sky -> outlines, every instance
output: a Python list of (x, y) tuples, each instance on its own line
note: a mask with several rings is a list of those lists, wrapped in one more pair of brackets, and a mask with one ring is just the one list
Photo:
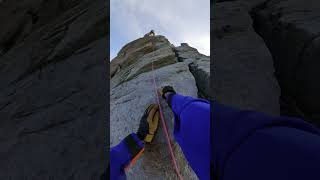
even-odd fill
[(110, 0), (110, 7), (110, 60), (113, 59), (124, 45), (138, 38), (142, 37), (152, 29), (154, 30), (156, 35), (163, 35), (167, 37), (170, 42), (176, 46), (178, 46), (182, 43), (186, 43), (195, 48), (201, 53), (210, 56), (210, 0)]

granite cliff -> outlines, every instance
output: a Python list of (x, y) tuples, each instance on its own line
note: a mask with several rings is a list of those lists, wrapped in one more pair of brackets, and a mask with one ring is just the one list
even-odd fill
[(107, 49), (108, 39), (108, 8), (104, 0), (28, 0), (24, 1), (12, 0), (0, 1), (0, 124), (0, 179), (7, 179), (18, 180), (25, 179), (42, 180), (46, 179), (77, 180), (99, 179), (106, 170), (106, 164), (107, 154), (106, 150), (107, 134), (106, 130), (107, 98), (107, 72), (106, 65), (108, 61)]
[(238, 108), (256, 110), (270, 114), (294, 116), (303, 118), (317, 126), (320, 126), (320, 83), (318, 83), (320, 75), (320, 63), (319, 59), (320, 55), (320, 45), (319, 41), (320, 27), (320, 2), (316, 0), (301, 1), (299, 0), (214, 0), (211, 9), (212, 13), (211, 22), (213, 39), (212, 56), (214, 65), (211, 70), (212, 74), (211, 80), (213, 97), (217, 100), (227, 104)]
[[(153, 85), (152, 73), (155, 73), (156, 80), (159, 87), (167, 85), (172, 85), (179, 94), (191, 96), (209, 98), (209, 77), (210, 57), (201, 54), (194, 48), (185, 43), (181, 43), (181, 46), (176, 47), (170, 43), (166, 37), (159, 35), (155, 36), (146, 36), (129, 43), (123, 47), (115, 58), (111, 61), (110, 68), (110, 140), (111, 146), (115, 145), (131, 132), (136, 132), (139, 125), (140, 119), (148, 104), (156, 102)], [(151, 144), (146, 146), (145, 152), (139, 160), (127, 173), (128, 179), (176, 179), (177, 177), (172, 167), (171, 161), (162, 127), (160, 126), (156, 135), (155, 139)], [(177, 158), (181, 173), (185, 179), (197, 179), (196, 175), (188, 165), (179, 146), (174, 142), (174, 151)], [(166, 103), (162, 101), (162, 106), (164, 109), (164, 115), (167, 121), (170, 132), (172, 133), (173, 127), (173, 115)], [(154, 72), (151, 66), (152, 61), (154, 64)]]

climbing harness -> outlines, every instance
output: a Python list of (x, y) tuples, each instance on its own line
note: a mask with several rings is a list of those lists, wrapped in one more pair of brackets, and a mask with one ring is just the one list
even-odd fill
[(153, 82), (154, 90), (158, 106), (159, 106), (160, 117), (162, 126), (163, 126), (163, 130), (166, 138), (169, 150), (171, 158), (174, 168), (175, 171), (177, 175), (180, 180), (183, 180), (183, 178), (180, 173), (179, 170), (176, 160), (175, 156), (174, 155), (172, 146), (171, 141), (166, 124), (163, 116), (163, 112), (161, 106), (157, 89), (157, 85), (156, 83), (154, 70), (153, 61), (152, 62), (152, 68)]

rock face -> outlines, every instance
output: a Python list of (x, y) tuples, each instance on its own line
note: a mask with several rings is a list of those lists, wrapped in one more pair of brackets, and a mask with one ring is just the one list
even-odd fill
[[(169, 85), (173, 86), (180, 94), (196, 97), (200, 91), (204, 91), (209, 85), (209, 81), (203, 85), (204, 89), (198, 90), (196, 80), (198, 76), (193, 76), (189, 69), (190, 64), (198, 64), (196, 69), (206, 69), (209, 67), (209, 57), (199, 54), (197, 50), (184, 43), (179, 47), (175, 47), (163, 36), (147, 36), (129, 43), (121, 49), (117, 57), (113, 59), (110, 65), (111, 72), (110, 73), (111, 79), (110, 84), (111, 88), (110, 93), (110, 137), (111, 146), (118, 144), (122, 139), (130, 133), (137, 131), (140, 119), (147, 106), (151, 103), (156, 103), (155, 95), (152, 78), (154, 73), (156, 81), (158, 87)], [(176, 179), (177, 177), (172, 167), (171, 161), (162, 127), (160, 124), (155, 138), (151, 145), (147, 145), (145, 152), (135, 165), (127, 173), (127, 179)], [(179, 146), (174, 142), (174, 150), (177, 158), (181, 173), (186, 179), (197, 179), (196, 175), (188, 165)], [(168, 127), (171, 134), (173, 130), (173, 114), (165, 102), (161, 101)], [(152, 61), (154, 65), (154, 71), (152, 71)], [(209, 78), (209, 73), (205, 76)], [(210, 72), (207, 69), (206, 74)]]
[(307, 3), (299, 0), (290, 0), (286, 1), (278, 0), (272, 0), (264, 3), (252, 10), (252, 14), (257, 32), (263, 37), (273, 56), (277, 75), (282, 91), (282, 97), (284, 109), (289, 106), (293, 109), (295, 114), (301, 116), (319, 126), (320, 126), (320, 83), (318, 83), (320, 75), (320, 63), (319, 59), (320, 55), (320, 2), (316, 0), (311, 0)]
[(47, 1), (41, 0), (33, 0), (21, 1), (13, 0), (0, 3), (0, 20), (1, 24), (0, 39), (0, 143), (0, 179), (33, 179), (37, 180), (50, 179), (99, 179), (106, 170), (106, 162), (107, 154), (105, 144), (107, 140), (106, 124), (107, 74), (106, 66), (108, 34), (107, 24), (108, 16), (106, 2), (99, 0), (51, 0)]
[[(276, 78), (281, 88), (280, 105), (280, 111), (282, 115), (296, 116), (301, 117), (319, 126), (320, 118), (320, 84), (316, 82), (320, 76), (319, 72), (320, 65), (319, 61), (320, 53), (319, 37), (320, 29), (320, 2), (316, 0), (305, 1), (293, 0), (235, 0), (231, 1), (223, 0), (217, 0), (213, 6), (215, 17), (213, 18), (214, 32), (214, 45), (213, 52), (216, 71), (212, 70), (213, 78), (212, 82), (213, 87), (218, 88), (213, 92), (217, 94), (221, 93), (218, 82), (214, 82), (220, 80), (219, 75), (224, 76), (225, 79), (236, 79), (237, 82), (225, 81), (223, 86), (229, 86), (235, 88), (239, 88), (240, 92), (245, 91), (249, 87), (253, 87), (256, 92), (251, 96), (242, 95), (246, 100), (232, 96), (240, 94), (235, 91), (223, 91), (224, 96), (230, 96), (235, 102), (223, 99), (227, 102), (242, 107), (247, 108), (240, 102), (247, 101), (251, 101), (249, 98), (257, 99), (257, 102), (252, 101), (256, 105), (251, 105), (257, 110), (269, 112), (272, 103), (275, 109), (278, 103), (275, 99), (278, 95), (277, 88), (274, 84), (271, 75), (273, 71), (270, 62), (272, 59)], [(244, 66), (245, 61), (241, 58), (245, 56), (259, 64), (251, 63)], [(244, 80), (249, 80), (250, 85), (235, 85)], [(233, 66), (231, 61), (225, 62), (232, 55), (232, 60), (239, 59)], [(260, 106), (261, 102), (266, 102), (266, 106), (262, 109), (254, 106)], [(246, 76), (246, 71), (255, 74), (251, 77)], [(224, 65), (218, 66), (219, 61), (225, 61)], [(226, 52), (219, 55), (221, 49)], [(247, 52), (239, 51), (240, 48)], [(251, 94), (254, 91), (246, 91)], [(233, 73), (238, 70), (238, 74)], [(268, 64), (262, 65), (263, 62)]]
[(213, 39), (214, 45), (212, 53), (213, 57), (212, 78), (211, 83), (213, 90), (213, 98), (219, 102), (242, 109), (247, 109), (259, 111), (274, 115), (278, 115), (280, 110), (279, 103), (280, 90), (274, 75), (274, 71), (272, 57), (262, 39), (254, 31), (251, 18), (243, 5), (237, 2), (222, 2), (214, 5), (213, 21), (214, 25), (213, 32)]

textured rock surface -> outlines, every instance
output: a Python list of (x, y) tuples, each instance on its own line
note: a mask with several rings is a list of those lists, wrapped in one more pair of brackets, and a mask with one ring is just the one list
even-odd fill
[[(198, 91), (196, 84), (195, 78), (189, 70), (189, 64), (193, 62), (198, 62), (197, 57), (203, 57), (203, 55), (199, 54), (196, 49), (192, 48), (185, 44), (176, 48), (163, 36), (156, 36), (154, 37), (146, 37), (138, 39), (124, 46), (115, 59), (111, 63), (110, 67), (121, 67), (116, 71), (110, 73), (111, 78), (110, 87), (111, 85), (110, 99), (110, 123), (111, 139), (110, 137), (111, 146), (115, 145), (131, 132), (136, 132), (139, 124), (140, 119), (146, 107), (151, 103), (156, 102), (153, 84), (152, 75), (151, 63), (154, 62), (154, 71), (158, 87), (166, 85), (172, 85), (180, 94), (197, 97)], [(172, 167), (171, 161), (166, 142), (161, 126), (159, 126), (158, 132), (152, 144), (147, 146), (144, 154), (127, 174), (128, 179), (176, 179), (177, 177)], [(174, 150), (177, 157), (181, 172), (185, 179), (197, 179), (196, 175), (188, 165), (179, 146), (174, 142)], [(164, 109), (164, 115), (167, 121), (171, 134), (173, 129), (173, 115), (166, 103), (162, 101), (162, 106)], [(209, 59), (207, 56), (207, 65), (209, 68)]]
[(96, 1), (75, 0), (59, 1), (29, 0), (27, 1), (5, 1), (0, 4), (0, 20), (1, 24), (0, 39), (0, 138), (0, 179), (33, 179), (37, 180), (50, 179), (99, 179), (105, 170), (107, 154), (104, 150), (107, 134), (105, 126), (106, 118), (107, 80), (106, 76), (107, 40), (108, 36), (107, 21), (108, 17), (106, 3), (100, 0)]
[(305, 1), (293, 0), (284, 1), (282, 0), (270, 0), (252, 10), (252, 15), (255, 20), (255, 27), (257, 31), (265, 40), (270, 50), (273, 55), (278, 79), (282, 90), (283, 109), (287, 109), (289, 105), (295, 113), (292, 115), (298, 115), (310, 120), (319, 126), (320, 124), (320, 83), (318, 83), (320, 75), (320, 60), (319, 62), (320, 54), (320, 2), (316, 0), (311, 0), (306, 3)]
[(175, 48), (175, 51), (179, 62), (187, 62), (189, 65), (189, 69), (195, 78), (197, 87), (198, 89), (198, 96), (204, 98), (208, 99), (212, 99), (209, 85), (210, 69), (210, 57), (198, 53), (196, 49), (191, 47), (187, 44), (182, 42), (181, 46)]
[(214, 99), (222, 103), (243, 109), (248, 109), (255, 110), (275, 115), (279, 114), (279, 102), (280, 90), (274, 75), (274, 71), (272, 57), (262, 39), (255, 32), (251, 25), (252, 21), (246, 9), (241, 3), (235, 2), (222, 2), (214, 5), (213, 18), (214, 25), (213, 30), (213, 39), (214, 45), (212, 54), (213, 58), (212, 77), (211, 85), (213, 89), (213, 95)]
[[(255, 31), (264, 41), (265, 46), (267, 46), (273, 58), (276, 77), (281, 88), (280, 105), (280, 110), (282, 115), (297, 116), (309, 121), (320, 127), (320, 84), (318, 82), (320, 64), (319, 60), (320, 54), (319, 33), (320, 35), (320, 1), (314, 0), (307, 1), (293, 0), (216, 0), (214, 13), (219, 14), (219, 4), (227, 3), (242, 6), (239, 10), (234, 9), (234, 13), (245, 10), (250, 13), (252, 21), (249, 23), (253, 25)], [(226, 6), (224, 16), (228, 16), (227, 12), (231, 13), (231, 9)], [(219, 41), (214, 43), (214, 47), (213, 52), (219, 45)], [(233, 39), (238, 39), (242, 36), (234, 35)], [(233, 48), (227, 44), (226, 49)], [(241, 41), (247, 44), (246, 40)], [(251, 47), (253, 52), (255, 47)], [(214, 21), (213, 26), (217, 25)], [(237, 23), (241, 22), (239, 18)], [(229, 27), (229, 31), (233, 29)]]

